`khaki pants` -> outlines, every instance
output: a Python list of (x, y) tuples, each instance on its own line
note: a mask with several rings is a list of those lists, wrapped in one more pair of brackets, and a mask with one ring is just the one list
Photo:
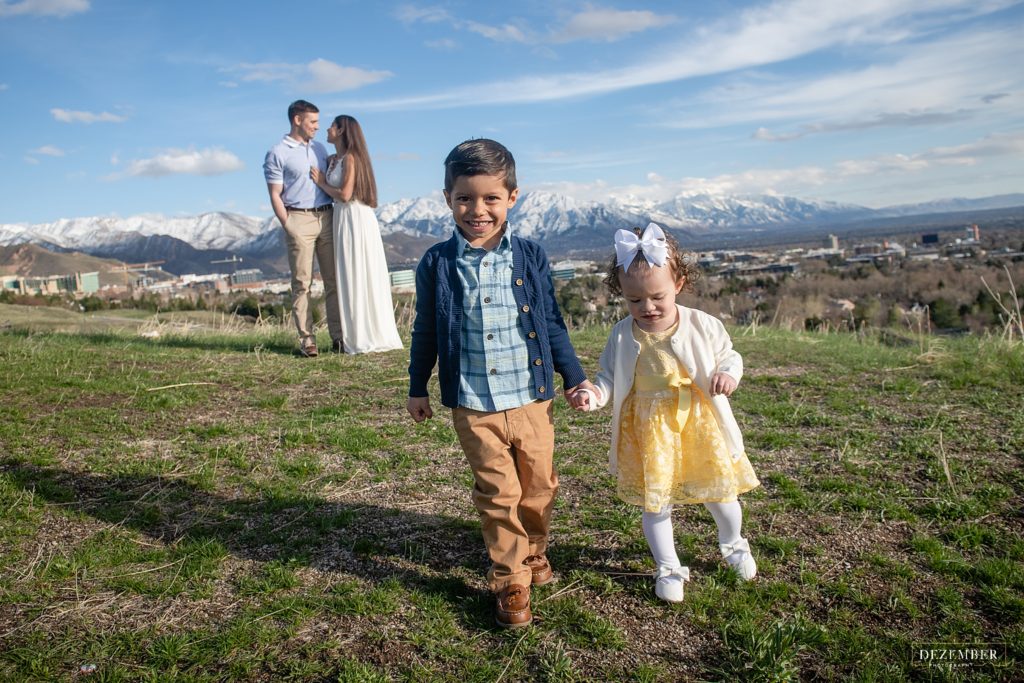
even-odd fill
[(475, 478), (473, 501), (481, 517), (483, 537), (492, 563), (487, 576), (490, 589), (495, 592), (513, 583), (527, 586), (531, 584), (531, 569), (522, 563), (528, 555), (546, 553), (551, 513), (559, 482), (553, 464), (554, 433), (552, 415), (552, 401), (533, 402), (519, 408), (496, 412), (482, 412), (460, 407), (453, 410), (453, 423)]
[(324, 284), (327, 323), (332, 341), (342, 339), (340, 312), (338, 303), (333, 236), (333, 209), (318, 213), (290, 211), (284, 228), (292, 278), (291, 285), (293, 302), (292, 315), (300, 339), (314, 335), (313, 323), (309, 291), (313, 275), (313, 262), (315, 254)]

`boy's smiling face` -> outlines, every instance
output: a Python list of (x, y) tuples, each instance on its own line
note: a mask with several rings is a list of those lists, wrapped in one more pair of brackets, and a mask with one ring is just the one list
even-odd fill
[(493, 249), (500, 241), (508, 210), (514, 206), (518, 195), (518, 188), (509, 191), (505, 186), (504, 176), (483, 175), (457, 176), (450, 192), (446, 190), (444, 194), (448, 205), (451, 209), (457, 226), (468, 243), (475, 248)]

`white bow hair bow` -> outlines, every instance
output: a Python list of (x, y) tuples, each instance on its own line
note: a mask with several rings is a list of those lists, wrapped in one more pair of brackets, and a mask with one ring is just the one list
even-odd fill
[(616, 265), (628, 269), (640, 250), (644, 257), (651, 266), (661, 266), (665, 264), (668, 253), (668, 248), (664, 232), (656, 223), (649, 223), (639, 238), (634, 232), (622, 229), (616, 231), (615, 236)]

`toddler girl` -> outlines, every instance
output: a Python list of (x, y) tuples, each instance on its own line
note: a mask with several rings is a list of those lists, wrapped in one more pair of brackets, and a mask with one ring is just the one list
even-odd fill
[(629, 315), (614, 326), (600, 360), (600, 373), (595, 381), (596, 391), (580, 390), (571, 395), (571, 403), (579, 410), (594, 410), (614, 399), (610, 468), (617, 477), (617, 493), (623, 501), (643, 506), (642, 527), (658, 569), (654, 572), (656, 596), (671, 603), (683, 600), (683, 582), (689, 580), (689, 569), (681, 565), (674, 546), (671, 512), (674, 503), (703, 503), (716, 520), (720, 550), (727, 564), (745, 581), (755, 577), (756, 565), (747, 540), (741, 536), (742, 512), (736, 496), (760, 485), (745, 454), (742, 438), (728, 401), (742, 374), (742, 361), (721, 321), (706, 313), (675, 304), (676, 295), (700, 276), (694, 265), (659, 227), (652, 222), (642, 233), (618, 230), (615, 237), (616, 255), (605, 282), (612, 293), (623, 296)]

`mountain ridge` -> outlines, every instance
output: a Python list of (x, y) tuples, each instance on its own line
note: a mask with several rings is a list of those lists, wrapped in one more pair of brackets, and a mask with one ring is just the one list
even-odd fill
[[(780, 195), (716, 195), (688, 193), (660, 202), (630, 198), (599, 202), (541, 191), (523, 192), (508, 217), (518, 235), (541, 241), (553, 257), (582, 255), (606, 248), (615, 230), (655, 222), (685, 238), (699, 238), (726, 232), (738, 233), (807, 227), (820, 227), (884, 218), (1024, 206), (1024, 194), (999, 195), (974, 199), (950, 198), (878, 209), (826, 201), (811, 201)], [(233, 255), (242, 256), (247, 267), (260, 267), (266, 272), (288, 272), (282, 233), (274, 216), (263, 218), (218, 211), (187, 217), (170, 218), (148, 213), (126, 217), (83, 217), (38, 224), (0, 224), (0, 246), (35, 244), (53, 251), (79, 251), (94, 257), (136, 261), (163, 259), (168, 272), (215, 272), (210, 262)], [(426, 196), (396, 201), (376, 209), (390, 263), (414, 261), (427, 245), (452, 233), (451, 213), (439, 191)]]

